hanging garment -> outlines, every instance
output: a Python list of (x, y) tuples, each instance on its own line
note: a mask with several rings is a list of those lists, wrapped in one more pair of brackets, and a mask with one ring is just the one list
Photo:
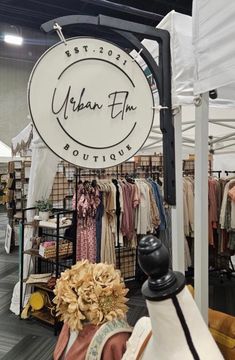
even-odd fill
[(160, 219), (160, 223), (159, 230), (165, 230), (166, 228), (166, 219), (165, 210), (163, 204), (163, 200), (161, 192), (160, 187), (156, 182), (151, 179), (148, 179), (152, 187), (155, 199), (159, 212)]
[(96, 216), (97, 208), (100, 202), (99, 193), (97, 189), (87, 182), (78, 186), (78, 190), (77, 197), (77, 204), (75, 204), (76, 198), (74, 194), (73, 201), (73, 207), (77, 206), (77, 217), (78, 215), (77, 224), (77, 238), (76, 259), (78, 260), (87, 259), (92, 262), (96, 262)]
[(160, 220), (159, 211), (157, 207), (156, 200), (155, 201), (153, 190), (151, 185), (149, 182), (145, 181), (148, 186), (149, 190), (150, 206), (151, 221), (151, 225), (150, 225), (152, 229), (151, 231), (153, 232), (156, 228), (158, 228), (160, 224)]
[(184, 232), (186, 236), (192, 236), (194, 231), (194, 184), (193, 180), (189, 177), (184, 177), (183, 180), (183, 204), (184, 224)]
[(184, 234), (187, 236), (191, 235), (190, 234), (189, 217), (188, 205), (187, 198), (187, 189), (188, 189), (187, 185), (187, 181), (184, 177), (183, 182), (183, 206), (184, 224)]
[(99, 195), (100, 199), (100, 203), (97, 208), (96, 217), (96, 262), (100, 262), (101, 257), (100, 256), (101, 247), (102, 231), (102, 218), (104, 213), (103, 196), (102, 192), (100, 192)]
[(233, 178), (231, 179), (221, 179), (220, 181), (221, 191), (223, 192), (223, 196), (221, 205), (219, 221), (222, 230), (219, 233), (219, 248), (222, 253), (228, 249), (234, 251), (235, 249), (235, 202), (231, 200), (231, 196), (228, 196), (230, 191), (230, 195), (232, 190), (235, 185), (235, 179)]
[(208, 223), (209, 221), (208, 228), (209, 244), (213, 246), (214, 246), (215, 242), (214, 241), (214, 233), (213, 229), (216, 229), (218, 224), (218, 205), (217, 198), (218, 200), (217, 194), (218, 188), (217, 184), (217, 180), (213, 178), (209, 178), (208, 181), (208, 210), (209, 208), (208, 217)]
[(134, 234), (134, 211), (133, 204), (134, 188), (133, 184), (128, 183), (126, 180), (121, 180), (120, 183), (122, 189), (123, 197), (123, 213), (121, 227), (121, 231), (122, 233), (130, 243), (133, 238)]
[(137, 209), (136, 216), (136, 226), (137, 234), (146, 234), (152, 230), (151, 221), (150, 222), (151, 217), (150, 200), (149, 190), (148, 185), (144, 182), (138, 179), (136, 181), (136, 185), (138, 186), (140, 195), (140, 203)]
[(114, 264), (114, 266), (116, 262), (115, 249), (115, 244), (116, 222), (116, 214), (115, 216), (116, 208), (116, 189), (114, 184), (111, 182), (105, 186), (107, 186), (107, 191), (103, 192), (103, 196), (104, 212), (102, 219), (102, 227), (101, 250), (101, 262), (105, 262), (109, 264)]

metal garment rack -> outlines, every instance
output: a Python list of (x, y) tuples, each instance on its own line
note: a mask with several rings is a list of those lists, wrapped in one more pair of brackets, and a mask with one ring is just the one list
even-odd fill
[[(208, 170), (208, 172), (209, 176), (213, 176), (214, 174), (217, 175), (218, 179), (222, 178), (221, 177), (222, 170)], [(194, 176), (195, 169), (194, 168), (192, 169), (187, 169), (183, 170), (183, 175), (187, 176), (188, 175)]]
[(222, 178), (221, 177), (222, 170), (216, 171), (218, 170), (209, 170), (209, 175), (212, 176), (213, 174), (217, 174), (218, 179)]
[[(210, 274), (212, 272), (216, 272), (218, 273), (222, 283), (223, 280), (223, 276), (226, 275), (229, 280), (233, 275), (234, 278), (235, 274), (235, 271), (234, 266), (232, 262), (231, 257), (230, 255), (218, 255), (217, 253), (217, 257), (224, 258), (229, 257), (228, 262), (230, 267), (228, 268), (230, 269), (220, 269), (210, 270)], [(221, 178), (221, 174), (223, 171), (221, 170), (213, 170), (215, 171), (210, 171), (210, 175), (213, 175), (215, 172), (217, 175), (219, 180)], [(229, 176), (229, 174), (235, 174), (235, 171), (224, 171), (226, 175), (227, 176)]]
[[(55, 31), (55, 23), (61, 28), (68, 26), (75, 25), (79, 35), (79, 30), (84, 36), (84, 25), (86, 29), (87, 36), (93, 36), (105, 39), (107, 36), (107, 29), (109, 34), (113, 34), (114, 40), (116, 43), (118, 38), (120, 42), (124, 42), (128, 45), (129, 49), (135, 49), (144, 60), (151, 72), (157, 85), (160, 102), (160, 106), (154, 108), (160, 112), (160, 126), (163, 136), (163, 155), (164, 159), (163, 163), (164, 173), (164, 197), (166, 202), (171, 205), (175, 205), (176, 201), (175, 168), (175, 152), (174, 127), (172, 119), (171, 88), (171, 68), (170, 45), (170, 37), (167, 31), (143, 24), (103, 15), (94, 16), (84, 15), (71, 15), (57, 18), (42, 24), (41, 29), (47, 33)], [(140, 41), (139, 38), (145, 38), (155, 40), (159, 45), (159, 63), (157, 64), (149, 52)], [(122, 12), (126, 14), (135, 12), (135, 14), (146, 18), (146, 12), (141, 12), (140, 10), (126, 7), (122, 7)], [(101, 1), (102, 4), (114, 9), (108, 1)], [(149, 13), (152, 19), (156, 21), (156, 14)]]
[(235, 171), (229, 171), (225, 170), (224, 173), (225, 171), (226, 176), (229, 176), (229, 174), (235, 174)]

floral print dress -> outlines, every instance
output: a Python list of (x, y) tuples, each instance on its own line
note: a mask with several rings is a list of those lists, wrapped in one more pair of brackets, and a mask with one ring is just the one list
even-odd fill
[[(77, 260), (87, 259), (95, 264), (96, 261), (96, 216), (97, 208), (100, 202), (99, 192), (97, 188), (92, 186), (89, 182), (84, 182), (86, 183), (78, 185), (77, 202), (77, 218), (76, 255)], [(76, 203), (76, 193), (73, 198), (73, 206), (75, 209)]]

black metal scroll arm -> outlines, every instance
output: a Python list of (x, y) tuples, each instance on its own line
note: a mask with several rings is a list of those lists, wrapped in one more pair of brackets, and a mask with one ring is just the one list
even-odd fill
[[(62, 27), (72, 25), (76, 25), (76, 27), (87, 25), (90, 29), (93, 28), (93, 35), (89, 29), (89, 34), (97, 37), (97, 29), (108, 29), (127, 41), (132, 49), (139, 51), (142, 50), (141, 55), (147, 65), (152, 73), (157, 85), (159, 94), (160, 105), (159, 109), (160, 113), (160, 126), (163, 136), (163, 159), (164, 181), (164, 197), (166, 202), (171, 205), (175, 205), (176, 201), (175, 168), (175, 151), (174, 128), (172, 116), (171, 91), (171, 68), (170, 45), (170, 37), (167, 31), (138, 23), (127, 21), (117, 18), (101, 15), (97, 16), (75, 15), (71, 15), (57, 18), (45, 23), (40, 27), (47, 33), (53, 31), (56, 22)], [(159, 64), (156, 63), (152, 56), (135, 35), (139, 35), (144, 38), (157, 41), (159, 45)], [(98, 36), (102, 38), (102, 31)]]

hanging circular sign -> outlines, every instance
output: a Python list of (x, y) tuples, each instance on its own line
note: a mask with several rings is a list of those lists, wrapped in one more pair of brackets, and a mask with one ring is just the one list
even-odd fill
[(94, 38), (79, 37), (66, 40), (66, 44), (61, 42), (48, 49), (37, 62), (30, 76), (28, 87), (28, 101), (30, 113), (34, 124), (39, 134), (48, 147), (61, 158), (76, 165), (87, 168), (103, 168), (117, 165), (131, 158), (144, 144), (150, 132), (154, 116), (154, 103), (151, 89), (143, 72), (135, 60), (120, 48), (109, 42)]

